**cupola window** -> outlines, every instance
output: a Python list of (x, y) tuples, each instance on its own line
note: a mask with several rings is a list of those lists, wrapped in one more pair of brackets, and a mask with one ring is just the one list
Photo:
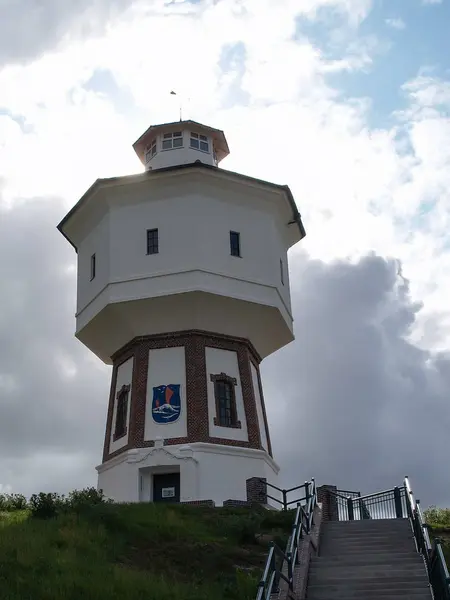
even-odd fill
[(177, 131), (179, 132), (167, 133), (163, 135), (162, 148), (164, 150), (174, 149), (175, 148), (179, 148), (183, 146), (183, 142), (182, 131)]
[(209, 152), (209, 145), (208, 138), (205, 136), (191, 131), (190, 136), (190, 147), (196, 149), (206, 152)]
[(154, 155), (156, 154), (157, 150), (156, 139), (154, 139), (148, 147), (147, 151), (146, 152), (146, 162), (149, 162)]

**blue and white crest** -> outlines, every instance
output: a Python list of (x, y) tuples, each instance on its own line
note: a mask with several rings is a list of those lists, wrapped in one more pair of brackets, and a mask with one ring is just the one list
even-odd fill
[(163, 385), (153, 388), (152, 415), (155, 422), (161, 424), (172, 423), (178, 420), (181, 411), (180, 384), (170, 384), (168, 385)]

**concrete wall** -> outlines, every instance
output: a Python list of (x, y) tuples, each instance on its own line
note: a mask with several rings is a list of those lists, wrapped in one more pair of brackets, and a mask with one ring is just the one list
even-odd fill
[[(183, 346), (170, 348), (150, 350), (149, 357), (147, 383), (146, 413), (145, 420), (145, 440), (155, 440), (158, 436), (164, 439), (182, 437), (187, 437), (186, 383), (186, 374), (185, 351)], [(181, 411), (180, 416), (176, 422), (164, 424), (156, 423), (153, 418), (152, 413), (153, 387), (170, 384), (180, 384)]]
[[(210, 436), (215, 437), (244, 441), (248, 441), (248, 435), (247, 424), (242, 394), (242, 389), (236, 352), (206, 347), (206, 365), (208, 397), (209, 431)], [(235, 392), (237, 416), (237, 420), (241, 422), (241, 429), (235, 428), (222, 427), (214, 425), (214, 419), (217, 415), (214, 388), (214, 384), (209, 375), (216, 375), (223, 372), (230, 377), (237, 379), (237, 384), (234, 388)]]
[(130, 451), (98, 467), (99, 474), (98, 487), (104, 490), (106, 496), (118, 502), (152, 501), (152, 473), (167, 473), (180, 470), (180, 501), (213, 500), (219, 507), (227, 499), (246, 500), (246, 480), (252, 477), (266, 478), (269, 483), (277, 485), (278, 467), (265, 451), (222, 446), (199, 443), (188, 446), (170, 446)]
[[(108, 213), (79, 243), (79, 258), (77, 324), (77, 334), (108, 305), (178, 295), (188, 292), (199, 291), (266, 306), (279, 312), (281, 319), (276, 326), (285, 335), (283, 345), (292, 339), (292, 321), (287, 260), (288, 235), (285, 215), (277, 213), (275, 197), (235, 183), (230, 187), (225, 179), (215, 183), (193, 174), (191, 179), (177, 175), (152, 186), (147, 181), (138, 186), (114, 188), (107, 191)], [(146, 255), (146, 231), (155, 228), (159, 229), (159, 254)], [(241, 257), (230, 256), (230, 230), (239, 232), (241, 241)], [(97, 275), (95, 281), (90, 281), (90, 256), (95, 252), (97, 259)], [(225, 320), (222, 313), (210, 330), (221, 331)], [(283, 286), (280, 275), (280, 258), (283, 262), (285, 276)], [(187, 329), (195, 327), (192, 319), (182, 324)], [(120, 331), (121, 323), (114, 317), (114, 329)], [(282, 208), (285, 199), (277, 195), (277, 200)], [(91, 342), (79, 335), (81, 340), (90, 347)], [(154, 330), (146, 330), (138, 333), (152, 334)], [(104, 326), (109, 327), (112, 323), (107, 319)]]
[[(129, 428), (130, 410), (131, 406), (132, 382), (134, 359), (132, 357), (120, 365), (117, 372), (117, 377), (115, 389), (114, 400), (113, 422), (110, 441), (110, 452), (113, 452), (127, 445), (128, 444)], [(127, 434), (115, 441), (113, 441), (116, 420), (117, 406), (117, 397), (118, 391), (125, 385), (130, 385), (130, 390), (128, 398), (127, 430)]]
[[(110, 247), (109, 243), (110, 227), (109, 228), (110, 215), (106, 213), (97, 223), (93, 223), (92, 228), (84, 239), (78, 250), (77, 261), (77, 308), (85, 306), (98, 294), (103, 290), (110, 280)], [(91, 281), (90, 277), (91, 267), (91, 255), (96, 254), (96, 277)]]

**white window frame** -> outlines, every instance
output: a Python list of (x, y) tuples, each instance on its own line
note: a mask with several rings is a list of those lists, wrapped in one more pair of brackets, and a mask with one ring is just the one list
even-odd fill
[(146, 158), (146, 162), (148, 162), (156, 155), (157, 151), (157, 144), (156, 137), (150, 144), (147, 149), (146, 152), (145, 156)]
[[(162, 146), (161, 150), (163, 151), (182, 148), (184, 144), (183, 135), (183, 131), (177, 131), (175, 132), (167, 133), (163, 134), (162, 142)], [(181, 145), (174, 145), (174, 140), (178, 140), (181, 139)], [(167, 145), (169, 141), (171, 147), (165, 147), (165, 143)]]
[[(210, 142), (207, 136), (194, 132), (190, 131), (190, 148), (192, 148), (199, 151), (207, 153), (210, 153)], [(201, 143), (206, 144), (207, 148), (208, 149), (201, 148)], [(198, 146), (197, 148), (194, 144), (193, 146), (193, 142), (198, 142)]]

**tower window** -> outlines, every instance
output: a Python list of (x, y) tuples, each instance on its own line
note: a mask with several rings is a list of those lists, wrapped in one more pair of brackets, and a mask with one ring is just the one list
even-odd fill
[(127, 431), (128, 400), (130, 388), (130, 385), (124, 386), (120, 390), (117, 395), (117, 405), (116, 412), (115, 429), (114, 433), (113, 440), (114, 441), (126, 435)]
[(147, 230), (147, 254), (155, 254), (159, 253), (159, 239), (158, 230), (157, 228), (155, 229), (151, 229)]
[(284, 275), (283, 262), (281, 258), (280, 261), (280, 277), (282, 285), (284, 285)]
[(240, 249), (240, 232), (230, 231), (230, 252), (232, 256), (240, 257), (241, 256)]
[(208, 139), (206, 136), (192, 132), (190, 134), (190, 147), (193, 148), (198, 149), (205, 152), (209, 152), (209, 146)]
[(94, 253), (91, 257), (90, 264), (90, 278), (91, 282), (95, 277), (96, 273), (96, 256)]
[(146, 152), (146, 162), (149, 162), (154, 155), (156, 154), (157, 150), (156, 139), (154, 139), (149, 146)]
[(182, 133), (180, 130), (179, 132), (167, 133), (163, 135), (162, 148), (164, 150), (179, 148), (183, 146), (183, 140)]
[(222, 427), (237, 428), (241, 428), (241, 422), (237, 420), (237, 413), (235, 391), (235, 387), (237, 383), (236, 379), (229, 376), (224, 373), (220, 373), (219, 375), (211, 375), (210, 377), (214, 384), (214, 390), (216, 409), (216, 416), (214, 419), (214, 425)]

